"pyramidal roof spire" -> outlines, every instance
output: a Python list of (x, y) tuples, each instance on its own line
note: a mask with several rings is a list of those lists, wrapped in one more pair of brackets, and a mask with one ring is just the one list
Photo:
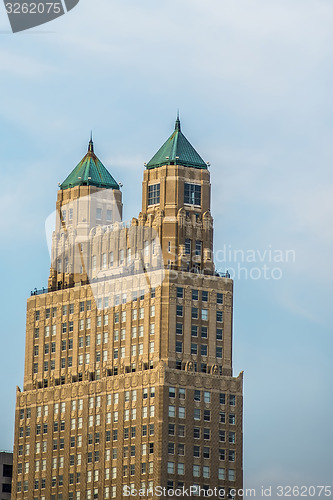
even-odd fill
[(94, 152), (94, 148), (92, 132), (91, 134), (87, 153), (80, 162), (68, 176), (60, 186), (59, 188), (63, 190), (77, 186), (94, 186), (107, 189), (120, 189), (119, 185), (99, 159)]
[(94, 153), (93, 137), (92, 130), (91, 133), (88, 149), (88, 152)]
[(203, 169), (207, 169), (207, 165), (201, 157), (182, 133), (179, 115), (179, 111), (178, 110), (175, 126), (175, 130), (169, 138), (148, 163), (146, 167), (148, 169), (155, 168), (166, 165), (180, 165), (188, 167)]

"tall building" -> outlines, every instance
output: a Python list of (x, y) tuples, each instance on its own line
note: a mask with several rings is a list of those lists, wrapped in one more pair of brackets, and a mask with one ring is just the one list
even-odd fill
[[(216, 273), (213, 260), (213, 221), (210, 210), (210, 174), (208, 167), (183, 134), (178, 117), (174, 132), (145, 167), (142, 189), (142, 212), (128, 223), (122, 222), (122, 197), (119, 185), (95, 155), (92, 138), (86, 155), (60, 186), (56, 208), (56, 227), (52, 237), (52, 255), (48, 289), (34, 291), (27, 304), (26, 352), (23, 390), (17, 389), (14, 458), (13, 499), (36, 500), (82, 500), (136, 497), (145, 489), (147, 498), (159, 498), (160, 489), (184, 489), (197, 498), (204, 498), (207, 490), (216, 488), (214, 498), (241, 498), (237, 491), (242, 488), (242, 392), (243, 374), (232, 377), (232, 337), (233, 283), (229, 276)], [(173, 491), (162, 494), (163, 498), (173, 498)]]

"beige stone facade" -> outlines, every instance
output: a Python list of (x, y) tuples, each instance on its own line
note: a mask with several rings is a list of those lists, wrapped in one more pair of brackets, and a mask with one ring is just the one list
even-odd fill
[[(57, 209), (60, 216), (53, 238), (52, 261), (48, 289), (28, 298), (24, 390), (17, 389), (13, 482), (13, 500), (83, 500), (121, 498), (139, 498), (139, 490), (147, 490), (145, 498), (159, 498), (157, 487), (173, 489), (186, 488), (194, 498), (205, 498), (204, 490), (218, 488), (225, 498), (241, 498), (235, 491), (242, 488), (242, 395), (243, 373), (235, 378), (232, 372), (232, 332), (233, 284), (231, 278), (215, 274), (213, 260), (213, 225), (210, 210), (210, 176), (208, 170), (174, 165), (167, 165), (144, 171), (142, 212), (127, 225), (121, 221), (122, 204), (120, 191), (115, 190), (111, 197), (105, 196), (106, 190), (81, 186), (59, 191)], [(160, 496), (172, 498), (172, 491)], [(121, 216), (112, 218), (115, 211)]]

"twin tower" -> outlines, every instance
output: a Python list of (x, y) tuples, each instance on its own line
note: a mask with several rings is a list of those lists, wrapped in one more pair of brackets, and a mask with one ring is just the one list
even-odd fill
[(177, 489), (203, 499), (214, 490), (215, 498), (241, 498), (242, 479), (242, 395), (243, 373), (236, 378), (232, 374), (232, 333), (233, 283), (229, 276), (216, 273), (213, 260), (213, 222), (210, 210), (210, 177), (208, 166), (185, 137), (178, 117), (174, 132), (146, 165), (142, 189), (142, 211), (129, 222), (122, 222), (122, 199), (120, 186), (96, 156), (92, 139), (86, 155), (60, 186), (56, 208), (56, 224), (52, 239), (51, 267), (47, 289), (33, 292), (28, 300), (24, 383), (23, 390), (17, 389), (14, 457), (13, 498), (25, 500), (87, 500), (132, 497), (157, 499), (162, 488), (164, 498), (172, 498)]

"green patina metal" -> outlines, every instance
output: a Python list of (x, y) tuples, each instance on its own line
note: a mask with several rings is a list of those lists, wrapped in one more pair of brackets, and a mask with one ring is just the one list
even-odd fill
[(147, 170), (165, 165), (172, 165), (174, 164), (201, 169), (207, 169), (207, 165), (183, 134), (181, 130), (180, 120), (178, 115), (175, 126), (175, 130), (173, 133), (153, 157), (146, 166)]
[(80, 162), (69, 175), (60, 186), (60, 189), (65, 190), (76, 186), (89, 185), (109, 189), (120, 189), (119, 185), (94, 153), (94, 148), (92, 138), (91, 138), (89, 143), (88, 152)]

